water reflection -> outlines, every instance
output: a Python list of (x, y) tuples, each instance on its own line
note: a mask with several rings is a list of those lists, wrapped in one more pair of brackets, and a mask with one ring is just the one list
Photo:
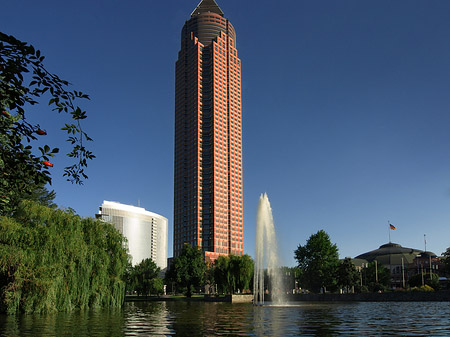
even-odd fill
[(146, 302), (131, 302), (125, 304), (124, 313), (123, 336), (132, 336), (145, 335), (150, 336), (163, 335), (161, 336), (169, 335), (173, 335), (174, 331), (171, 327), (172, 316), (167, 309), (166, 302), (151, 302), (151, 304)]
[(306, 336), (319, 336), (323, 337), (328, 336), (335, 336), (339, 326), (341, 323), (336, 314), (336, 307), (325, 305), (307, 305), (298, 307), (296, 311), (297, 335)]
[(127, 303), (122, 310), (93, 310), (68, 314), (0, 316), (0, 336), (175, 336), (330, 336), (450, 336), (450, 306), (448, 302), (434, 303), (302, 303), (289, 306), (254, 306), (247, 304), (212, 303), (176, 301), (174, 302), (141, 302)]
[(60, 336), (64, 335), (91, 336), (118, 336), (122, 335), (123, 315), (123, 310), (117, 309), (111, 309), (107, 310), (99, 310), (81, 311), (70, 313), (61, 313), (41, 315), (0, 316), (0, 336)]

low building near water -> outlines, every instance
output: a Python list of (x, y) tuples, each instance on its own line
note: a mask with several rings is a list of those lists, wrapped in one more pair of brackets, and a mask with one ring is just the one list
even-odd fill
[(399, 244), (390, 242), (379, 247), (379, 248), (359, 255), (352, 260), (358, 270), (360, 270), (367, 267), (368, 263), (376, 261), (379, 264), (390, 270), (391, 278), (391, 286), (394, 288), (402, 288), (404, 282), (406, 286), (408, 281), (412, 276), (423, 273), (424, 274), (431, 273), (440, 275), (442, 268), (442, 263), (439, 257), (434, 253), (418, 249), (403, 247)]

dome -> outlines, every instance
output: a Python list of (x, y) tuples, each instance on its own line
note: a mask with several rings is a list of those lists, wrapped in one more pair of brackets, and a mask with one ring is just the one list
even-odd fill
[(404, 264), (411, 263), (417, 256), (423, 252), (423, 251), (416, 249), (403, 247), (399, 244), (395, 243), (386, 243), (388, 244), (381, 245), (378, 249), (367, 252), (360, 255), (355, 258), (358, 259), (362, 259), (366, 260), (370, 262), (376, 261), (384, 265), (402, 265), (402, 258)]
[(419, 254), (418, 258), (425, 259), (429, 259), (431, 256), (431, 258), (435, 258), (438, 256), (435, 253), (427, 251), (424, 251)]

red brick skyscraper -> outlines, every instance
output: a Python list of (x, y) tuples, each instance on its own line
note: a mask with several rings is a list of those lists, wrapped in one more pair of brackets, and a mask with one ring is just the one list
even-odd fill
[(182, 29), (181, 48), (176, 66), (175, 123), (174, 211), (174, 257), (179, 256), (185, 243), (201, 247), (207, 259), (214, 260), (220, 255), (243, 255), (242, 129), (241, 124), (241, 63), (237, 55), (235, 30), (214, 0), (202, 0)]

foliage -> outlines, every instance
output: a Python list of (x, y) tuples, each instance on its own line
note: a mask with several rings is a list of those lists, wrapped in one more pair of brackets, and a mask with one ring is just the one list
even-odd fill
[(72, 145), (72, 149), (67, 155), (75, 160), (75, 164), (65, 167), (64, 174), (68, 180), (74, 183), (81, 184), (87, 177), (84, 170), (87, 165), (87, 161), (96, 157), (85, 146), (85, 142), (92, 140), (82, 129), (81, 121), (87, 117), (86, 112), (76, 105), (75, 101), (79, 99), (89, 99), (88, 95), (81, 92), (68, 90), (69, 83), (48, 71), (43, 65), (44, 57), (33, 46), (0, 32), (0, 170), (2, 174), (0, 178), (0, 215), (11, 215), (25, 195), (31, 194), (36, 187), (41, 187), (51, 182), (49, 167), (54, 167), (49, 159), (59, 152), (59, 148), (52, 148), (47, 145), (41, 147), (34, 151), (31, 142), (48, 133), (38, 124), (30, 124), (25, 108), (38, 104), (39, 99), (47, 95), (50, 97), (48, 103), (54, 111), (68, 113), (72, 121), (65, 124), (62, 128), (67, 134), (67, 140)]
[(443, 258), (442, 260), (444, 264), (444, 269), (446, 274), (449, 275), (450, 275), (450, 247), (442, 254)]
[(225, 256), (219, 256), (214, 262), (214, 279), (217, 285), (219, 293), (231, 293), (234, 286), (234, 282), (230, 266), (230, 261), (229, 257)]
[(204, 278), (205, 287), (205, 291), (210, 294), (213, 293), (215, 293), (215, 277), (214, 275), (215, 271), (214, 267), (214, 263), (208, 262), (206, 264), (205, 280)]
[(428, 285), (422, 285), (424, 286), (416, 287), (415, 287), (410, 290), (414, 291), (429, 292), (433, 292), (434, 290), (433, 288)]
[(149, 290), (150, 294), (154, 294), (158, 296), (162, 295), (164, 292), (164, 282), (162, 278), (158, 277), (157, 278), (153, 278), (150, 282), (150, 285)]
[(133, 267), (129, 268), (129, 274), (128, 279), (127, 290), (132, 292), (136, 291), (137, 295), (148, 295), (152, 294), (159, 295), (163, 292), (163, 282), (159, 276), (160, 270), (152, 259), (144, 259), (142, 262)]
[(39, 313), (101, 307), (118, 307), (123, 304), (125, 292), (125, 283), (123, 279), (128, 257), (127, 252), (123, 247), (124, 237), (110, 224), (90, 218), (83, 218), (62, 210), (54, 210), (30, 201), (23, 201), (19, 206), (15, 218), (0, 216), (0, 305), (2, 310), (11, 313), (21, 312), (32, 313)]
[(357, 293), (367, 293), (369, 292), (369, 288), (365, 285), (362, 285), (362, 287), (359, 283), (355, 288)]
[(334, 287), (336, 284), (336, 274), (339, 263), (338, 253), (338, 249), (336, 245), (331, 243), (329, 236), (325, 231), (321, 230), (315, 234), (311, 235), (305, 246), (299, 245), (295, 253), (295, 257), (297, 261), (300, 272), (299, 280), (302, 286), (316, 293), (322, 289), (328, 287)]
[[(387, 291), (390, 287), (391, 278), (389, 270), (381, 264), (377, 263), (374, 261), (368, 264), (367, 268), (364, 268), (362, 272), (363, 282), (366, 287), (367, 285), (369, 292)], [(376, 281), (378, 277), (378, 282)]]
[[(417, 274), (413, 276), (408, 280), (408, 284), (412, 287), (422, 287), (420, 286), (426, 285), (434, 289), (435, 290), (440, 290), (439, 275), (437, 274), (432, 274), (431, 278), (429, 273), (427, 274), (425, 273), (424, 275), (420, 274)], [(422, 282), (423, 279), (424, 284)]]
[(232, 255), (237, 261), (236, 285), (236, 288), (241, 290), (241, 292), (245, 291), (250, 289), (250, 287), (253, 283), (254, 266), (254, 262), (249, 255), (245, 254), (240, 256), (236, 256)]
[(178, 287), (186, 288), (186, 296), (190, 298), (195, 287), (199, 287), (204, 284), (206, 269), (207, 268), (201, 250), (197, 247), (193, 247), (186, 243), (179, 257), (174, 258), (173, 262), (166, 276), (168, 283), (174, 283)]
[(53, 202), (56, 196), (56, 194), (54, 190), (50, 191), (45, 187), (40, 186), (36, 186), (32, 192), (28, 195), (23, 197), (25, 198), (24, 199), (33, 201), (50, 208), (55, 209), (57, 208), (57, 205)]
[(250, 256), (246, 255), (239, 256), (237, 255), (231, 255), (227, 256), (219, 256), (214, 263), (214, 279), (218, 287), (219, 292), (232, 294), (239, 291), (243, 292), (249, 289), (252, 282), (254, 263)]
[(380, 292), (384, 292), (388, 290), (389, 290), (389, 286), (386, 285), (379, 282), (371, 282), (368, 284), (368, 288), (369, 292), (374, 292), (372, 293)]
[(360, 274), (356, 269), (350, 258), (345, 258), (339, 266), (337, 272), (337, 281), (339, 286), (345, 289), (348, 293), (352, 287), (357, 286), (360, 279)]

